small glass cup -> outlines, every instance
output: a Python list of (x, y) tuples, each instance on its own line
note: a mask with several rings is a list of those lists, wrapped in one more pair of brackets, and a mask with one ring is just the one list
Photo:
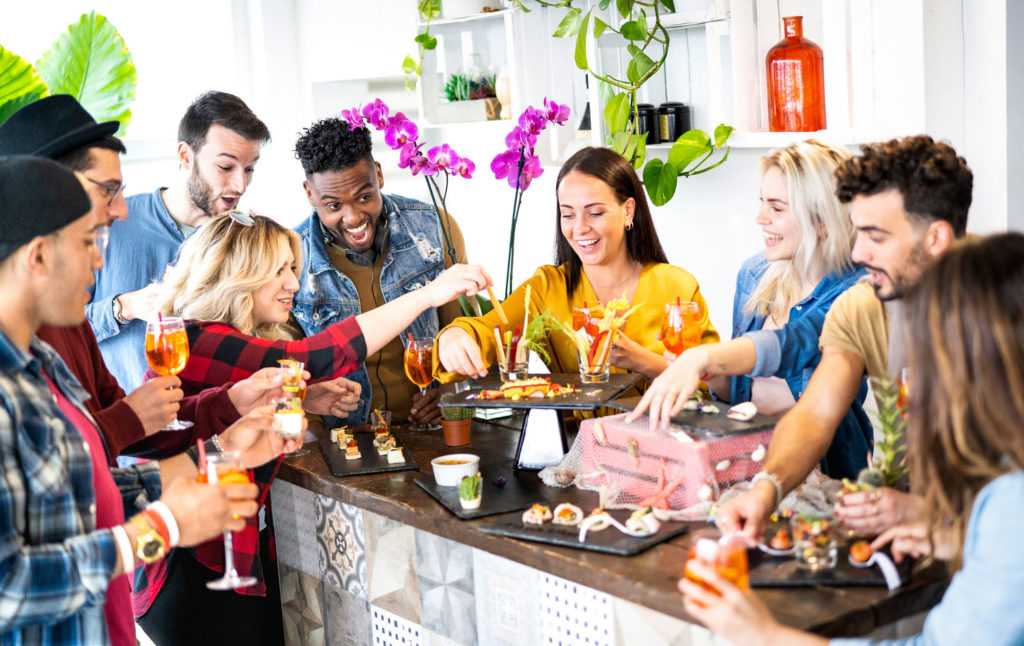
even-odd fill
[(507, 363), (499, 363), (499, 375), (502, 382), (505, 382), (526, 379), (528, 375), (528, 364), (526, 360), (521, 362), (516, 362), (510, 369)]
[(302, 423), (304, 414), (299, 397), (288, 397), (280, 399), (276, 402), (274, 415), (279, 427), (277, 431), (278, 435), (286, 439), (300, 439), (303, 435)]
[(282, 382), (282, 390), (291, 395), (297, 396), (303, 402), (306, 395), (306, 389), (302, 382), (302, 376), (304, 369), (304, 363), (293, 359), (279, 359), (278, 362), (281, 366)]
[(382, 429), (384, 433), (388, 433), (390, 429), (392, 421), (392, 411), (388, 410), (382, 410), (374, 409), (371, 414), (371, 422), (375, 433), (380, 432)]
[(838, 520), (831, 514), (794, 514), (791, 518), (791, 530), (795, 551), (796, 563), (799, 568), (813, 572), (826, 571), (835, 568), (838, 558)]
[(609, 382), (610, 368), (609, 363), (605, 363), (588, 366), (581, 363), (579, 369), (581, 384), (598, 384)]

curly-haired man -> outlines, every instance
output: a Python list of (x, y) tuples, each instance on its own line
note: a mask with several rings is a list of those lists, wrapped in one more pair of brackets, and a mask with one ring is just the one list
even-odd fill
[[(900, 316), (901, 295), (915, 283), (928, 263), (945, 252), (956, 238), (964, 237), (974, 178), (964, 159), (949, 146), (922, 135), (864, 146), (862, 156), (851, 158), (836, 170), (838, 198), (851, 204), (851, 218), (857, 233), (852, 259), (867, 269), (869, 279), (850, 288), (833, 303), (820, 334), (821, 358), (801, 399), (778, 423), (762, 470), (749, 491), (721, 505), (716, 520), (724, 531), (741, 528), (753, 538), (761, 536), (768, 518), (786, 493), (801, 484), (832, 444), (839, 422), (856, 395), (865, 374), (872, 378), (899, 377), (906, 366)], [(921, 510), (921, 499), (890, 487), (844, 496), (837, 512), (846, 526), (863, 535), (875, 535), (893, 525), (915, 521)], [(780, 339), (784, 353), (787, 341)]]
[[(304, 188), (314, 213), (296, 229), (303, 241), (303, 269), (292, 312), (306, 335), (315, 334), (337, 320), (372, 309), (418, 288), (442, 272), (450, 260), (438, 215), (429, 204), (380, 192), (384, 182), (379, 162), (374, 161), (369, 131), (364, 127), (351, 129), (346, 121), (329, 117), (313, 124), (299, 136), (294, 150), (305, 172)], [(349, 415), (345, 423), (363, 423), (373, 408), (392, 410), (396, 419), (407, 418), (414, 423), (430, 423), (440, 420), (436, 389), (421, 395), (404, 375), (402, 340), (395, 339), (348, 377), (362, 385), (362, 398), (359, 409)], [(458, 304), (452, 303), (441, 308), (424, 312), (406, 331), (413, 336), (432, 336), (460, 314)], [(462, 234), (452, 218), (445, 216), (443, 226), (448, 226), (456, 262), (467, 262)]]

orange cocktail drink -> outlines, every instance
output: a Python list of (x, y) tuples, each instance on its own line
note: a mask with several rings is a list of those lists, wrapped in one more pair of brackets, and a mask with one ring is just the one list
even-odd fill
[(692, 573), (689, 567), (690, 561), (699, 560), (713, 567), (718, 574), (741, 589), (749, 589), (749, 572), (746, 548), (741, 540), (733, 536), (726, 536), (719, 538), (712, 538), (707, 530), (697, 533), (691, 546), (684, 572), (685, 578), (700, 584), (707, 590), (718, 593), (716, 589)]
[(700, 344), (701, 334), (699, 306), (695, 301), (677, 301), (665, 303), (665, 311), (661, 331), (661, 338), (666, 349), (674, 354), (679, 355), (687, 349)]

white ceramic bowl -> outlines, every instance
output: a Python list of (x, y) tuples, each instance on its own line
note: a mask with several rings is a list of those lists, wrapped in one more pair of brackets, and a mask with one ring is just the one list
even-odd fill
[[(476, 455), (459, 453), (440, 456), (431, 460), (434, 478), (437, 486), (453, 487), (458, 485), (463, 477), (475, 475), (479, 470), (480, 457)], [(444, 462), (456, 462), (453, 464), (444, 464)]]

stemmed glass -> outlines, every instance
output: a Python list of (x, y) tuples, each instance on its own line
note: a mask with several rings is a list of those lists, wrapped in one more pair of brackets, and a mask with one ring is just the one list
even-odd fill
[[(160, 376), (178, 375), (184, 369), (189, 357), (189, 344), (183, 320), (177, 317), (161, 317), (147, 322), (145, 345), (147, 360), (151, 368)], [(192, 421), (181, 421), (176, 418), (161, 430), (184, 430), (193, 426)]]
[(701, 336), (699, 307), (696, 302), (688, 301), (677, 301), (665, 303), (665, 312), (661, 329), (661, 339), (666, 349), (679, 357), (686, 349), (699, 345)]
[[(433, 381), (432, 372), (433, 337), (414, 337), (410, 335), (403, 341), (405, 345), (404, 362), (405, 374), (410, 381), (419, 387), (421, 394), (425, 395), (426, 389)], [(434, 431), (442, 429), (439, 424), (424, 423), (426, 424), (414, 424), (408, 427), (413, 431)]]
[[(210, 453), (206, 455), (206, 468), (205, 479), (207, 483), (212, 485), (225, 484), (246, 484), (250, 482), (247, 471), (242, 464), (240, 451), (230, 450), (217, 454)], [(250, 576), (239, 576), (234, 564), (233, 541), (233, 533), (226, 530), (223, 535), (224, 553), (224, 577), (207, 582), (207, 587), (212, 590), (229, 590), (251, 586), (257, 583), (257, 578)], [(197, 479), (202, 482), (205, 474), (200, 473)]]
[[(302, 374), (304, 370), (304, 363), (293, 359), (279, 359), (278, 362), (280, 364), (282, 373), (282, 389), (289, 397), (296, 398), (301, 402), (304, 401), (306, 394), (306, 387), (302, 383)], [(285, 455), (285, 457), (290, 458), (303, 456), (309, 454), (310, 451), (304, 447), (302, 440), (302, 433), (301, 431), (295, 439), (301, 444), (297, 449)]]

